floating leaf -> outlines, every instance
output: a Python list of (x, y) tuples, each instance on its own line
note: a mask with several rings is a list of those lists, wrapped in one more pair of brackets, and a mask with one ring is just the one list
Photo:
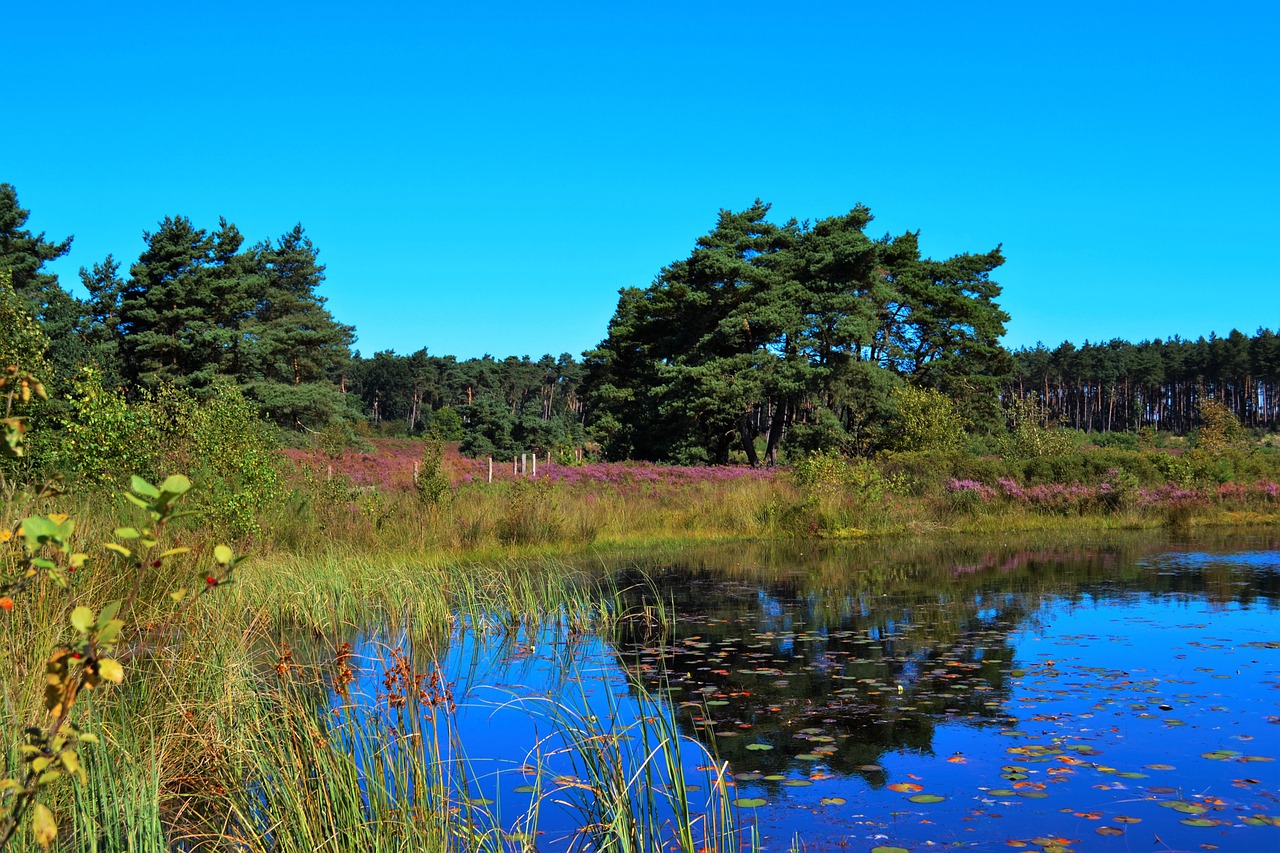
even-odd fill
[(1124, 834), (1124, 830), (1122, 828), (1109, 826), (1100, 826), (1095, 830), (1097, 834), (1105, 836), (1119, 836)]
[(767, 801), (762, 798), (739, 798), (734, 801), (734, 804), (742, 808), (757, 808), (765, 805)]
[(894, 783), (887, 786), (888, 790), (903, 793), (908, 793), (922, 791), (924, 786), (915, 783), (903, 782), (901, 783)]
[(932, 804), (944, 801), (945, 797), (934, 794), (917, 794), (909, 798), (909, 801), (920, 804)]
[(772, 745), (760, 743), (753, 743), (746, 746), (746, 750), (757, 751), (768, 751), (773, 749)]
[(820, 805), (842, 805), (846, 804), (846, 799), (839, 797), (828, 797), (820, 799)]
[(871, 853), (910, 853), (907, 849), (899, 847), (893, 846), (880, 845), (872, 848)]

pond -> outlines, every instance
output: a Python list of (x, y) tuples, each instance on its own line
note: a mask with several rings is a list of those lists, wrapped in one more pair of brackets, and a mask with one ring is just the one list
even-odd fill
[[(768, 850), (923, 850), (947, 845), (990, 850), (1280, 850), (1280, 548), (1274, 535), (1253, 532), (1176, 541), (1139, 534), (1077, 545), (962, 542), (928, 545), (837, 547), (817, 544), (709, 549), (635, 557), (610, 568), (637, 608), (661, 599), (673, 626), (664, 636), (633, 620), (607, 638), (551, 626), (509, 633), (459, 632), (438, 655), (438, 677), (448, 686), (450, 735), (444, 748), (469, 796), (511, 837), (547, 850), (593, 849), (581, 827), (630, 811), (655, 824), (672, 824), (671, 794), (683, 785), (699, 838), (735, 824), (744, 841)], [(373, 712), (386, 700), (389, 640), (370, 636), (356, 651), (363, 662), (355, 687)], [(657, 746), (677, 730), (679, 750)]]

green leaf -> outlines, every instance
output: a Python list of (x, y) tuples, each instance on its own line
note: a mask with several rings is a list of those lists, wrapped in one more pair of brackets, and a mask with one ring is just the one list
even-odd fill
[(115, 528), (114, 533), (118, 538), (127, 539), (136, 539), (142, 535), (137, 529), (128, 527)]
[(99, 645), (106, 646), (112, 645), (118, 638), (124, 625), (124, 620), (114, 619), (101, 626), (98, 630), (96, 640)]
[(132, 556), (132, 552), (127, 548), (116, 543), (105, 543), (103, 547), (116, 553), (117, 553), (126, 558), (130, 558)]
[(144, 479), (134, 474), (131, 478), (131, 488), (134, 493), (154, 499), (160, 497), (160, 491), (153, 486)]
[(171, 500), (184, 494), (191, 489), (192, 485), (191, 481), (185, 476), (180, 474), (177, 474), (167, 477), (160, 487), (160, 492), (166, 496), (172, 496)]
[(174, 547), (176, 548), (167, 549), (158, 556), (162, 559), (190, 552), (190, 549), (186, 547)]
[(216, 561), (222, 565), (226, 565), (232, 561), (233, 557), (233, 552), (228, 546), (219, 544), (214, 549), (214, 556)]
[(181, 602), (187, 597), (187, 590), (184, 588), (180, 588), (169, 593), (169, 597), (176, 602)]
[(87, 633), (93, 626), (95, 622), (95, 615), (91, 608), (83, 606), (77, 606), (72, 612), (70, 616), (70, 620), (73, 627), (81, 634)]
[(115, 619), (122, 605), (122, 599), (116, 599), (107, 603), (98, 614), (97, 624), (100, 629)]

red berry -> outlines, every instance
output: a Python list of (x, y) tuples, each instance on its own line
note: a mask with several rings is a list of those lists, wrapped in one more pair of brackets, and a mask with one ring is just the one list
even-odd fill
[(206, 579), (206, 583), (210, 585), (217, 585), (217, 580), (213, 577), (209, 575)]

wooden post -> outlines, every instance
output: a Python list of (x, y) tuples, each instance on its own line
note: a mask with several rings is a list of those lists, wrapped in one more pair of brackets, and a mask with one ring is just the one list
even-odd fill
[(527, 453), (522, 453), (520, 459), (520, 474), (523, 475), (527, 473)]
[(492, 484), (493, 476), (493, 462), (492, 455), (488, 457), (488, 483)]
[(518, 460), (513, 454), (513, 475), (517, 475), (519, 473), (518, 466)]
[(536, 452), (532, 454), (532, 476), (536, 478), (537, 470), (537, 456)]
[(420, 463), (415, 460), (413, 467), (413, 483), (415, 487), (419, 484), (420, 471)]

